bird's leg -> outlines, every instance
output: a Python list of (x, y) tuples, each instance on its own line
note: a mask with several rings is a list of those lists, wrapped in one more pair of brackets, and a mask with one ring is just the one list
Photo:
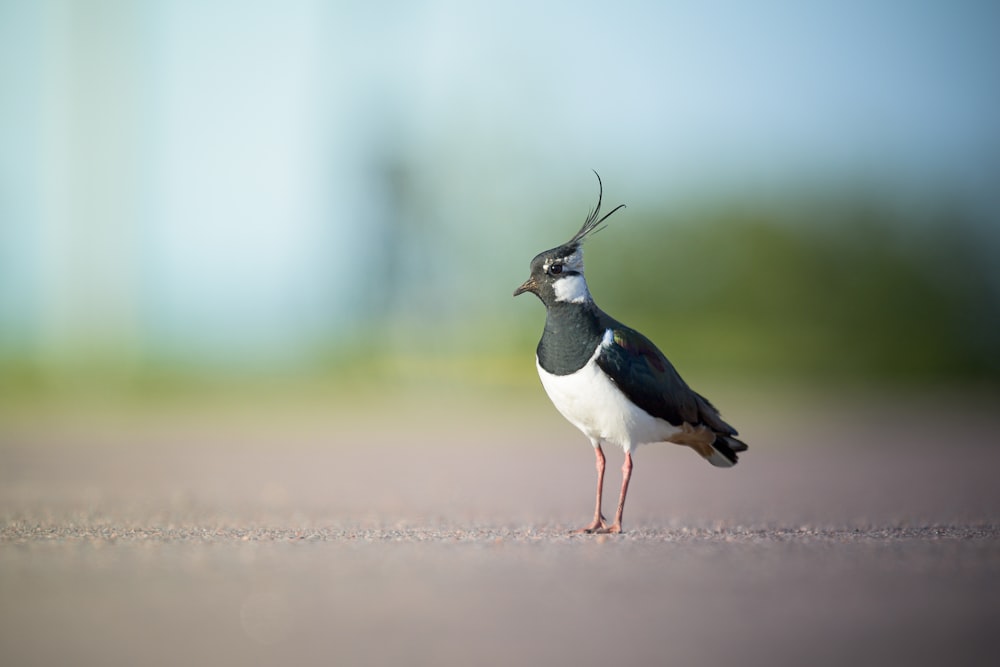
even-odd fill
[(626, 452), (625, 459), (622, 469), (622, 485), (614, 523), (609, 526), (605, 526), (594, 532), (607, 533), (622, 533), (622, 515), (633, 465), (630, 452)]
[(572, 534), (589, 533), (604, 529), (606, 526), (605, 520), (601, 512), (602, 498), (602, 493), (605, 469), (605, 457), (602, 449), (599, 443), (594, 443), (597, 475), (596, 504), (594, 519), (591, 524), (583, 528), (573, 531)]

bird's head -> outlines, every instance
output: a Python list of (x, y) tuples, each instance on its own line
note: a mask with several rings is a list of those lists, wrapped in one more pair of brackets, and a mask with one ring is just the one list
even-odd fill
[(513, 292), (515, 297), (525, 292), (533, 292), (547, 307), (556, 302), (582, 303), (591, 299), (584, 276), (583, 251), (583, 243), (586, 238), (602, 229), (601, 224), (612, 214), (626, 205), (621, 204), (603, 216), (599, 217), (603, 190), (600, 178), (596, 173), (599, 184), (599, 193), (597, 205), (588, 215), (581, 229), (566, 243), (538, 254), (531, 261), (529, 278)]

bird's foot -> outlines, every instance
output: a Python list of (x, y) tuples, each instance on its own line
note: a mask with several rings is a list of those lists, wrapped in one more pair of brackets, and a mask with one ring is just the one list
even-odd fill
[(608, 527), (604, 518), (602, 517), (597, 518), (589, 525), (579, 529), (571, 531), (570, 534), (574, 535), (579, 534), (589, 534), (605, 532)]
[(587, 531), (592, 533), (601, 534), (621, 534), (623, 531), (620, 523), (616, 523), (609, 526), (607, 525), (603, 526), (598, 529), (591, 531)]
[(619, 534), (623, 532), (621, 522), (617, 521), (613, 524), (608, 524), (606, 519), (602, 516), (594, 520), (591, 524), (582, 528), (573, 531), (569, 534)]

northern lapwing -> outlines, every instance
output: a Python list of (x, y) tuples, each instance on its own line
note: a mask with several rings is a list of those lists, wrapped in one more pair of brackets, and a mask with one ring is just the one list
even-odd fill
[[(543, 387), (559, 412), (588, 437), (595, 451), (597, 474), (596, 505), (593, 521), (574, 533), (621, 533), (624, 506), (633, 466), (632, 454), (638, 445), (665, 442), (688, 446), (714, 466), (733, 467), (738, 461), (737, 452), (747, 451), (747, 445), (735, 437), (738, 431), (721, 419), (719, 412), (709, 401), (689, 387), (661, 351), (647, 337), (610, 317), (595, 304), (584, 277), (583, 242), (624, 204), (600, 217), (603, 188), (598, 174), (599, 195), (596, 207), (590, 212), (581, 228), (568, 242), (535, 256), (530, 265), (530, 276), (513, 294), (534, 293), (546, 307), (546, 322), (536, 350), (536, 365)], [(613, 524), (608, 524), (601, 510), (605, 458), (601, 444), (620, 446), (625, 452), (619, 500)]]

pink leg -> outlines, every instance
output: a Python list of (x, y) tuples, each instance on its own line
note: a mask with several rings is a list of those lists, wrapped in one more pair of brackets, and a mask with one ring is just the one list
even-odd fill
[(601, 512), (602, 497), (602, 493), (605, 469), (605, 457), (600, 444), (596, 444), (595, 449), (597, 477), (596, 502), (595, 514), (593, 522), (589, 525), (583, 528), (572, 531), (572, 534), (589, 533), (605, 529), (606, 525), (604, 518)]
[(606, 533), (622, 533), (622, 516), (628, 488), (633, 466), (630, 452), (626, 453), (625, 460), (622, 469), (622, 483), (619, 500), (614, 522), (611, 526), (606, 526), (595, 532)]

